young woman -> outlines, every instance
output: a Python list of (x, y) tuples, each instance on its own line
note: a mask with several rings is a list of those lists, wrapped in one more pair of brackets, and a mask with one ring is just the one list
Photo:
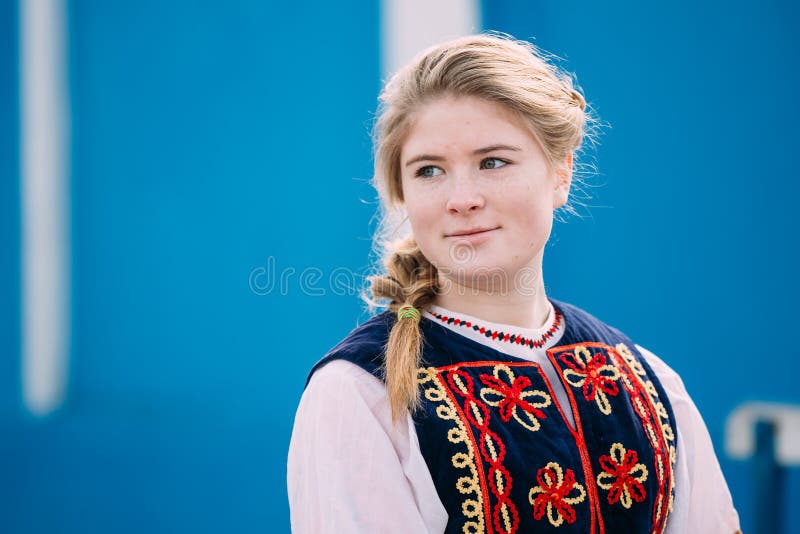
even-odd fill
[(482, 34), (456, 39), (424, 51), (389, 80), (380, 98), (382, 103), (376, 127), (375, 184), (383, 200), (385, 222), (400, 212), (411, 226), (404, 237), (385, 241), (385, 272), (369, 278), (372, 298), (386, 301), (389, 308), (355, 329), (312, 368), (296, 417), (289, 454), (288, 483), (292, 528), (295, 533), (511, 533), (520, 532), (599, 533), (734, 533), (740, 525), (703, 420), (675, 372), (651, 352), (578, 307), (546, 296), (541, 263), (556, 209), (566, 207), (575, 167), (573, 159), (594, 121), (574, 84), (532, 45), (506, 36)]

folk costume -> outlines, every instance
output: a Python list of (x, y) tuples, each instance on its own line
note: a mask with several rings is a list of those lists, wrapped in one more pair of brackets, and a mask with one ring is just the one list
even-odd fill
[[(351, 332), (313, 367), (297, 414), (289, 457), (289, 494), (294, 532), (587, 533), (735, 532), (739, 521), (704, 425), (678, 377), (664, 363), (620, 332), (575, 306), (549, 298), (551, 309), (544, 329), (528, 329), (491, 323), (432, 305), (418, 316), (407, 310), (379, 314)], [(424, 341), (417, 381), (421, 393), (422, 409), (393, 426), (381, 373), (383, 349), (395, 320), (418, 320)]]

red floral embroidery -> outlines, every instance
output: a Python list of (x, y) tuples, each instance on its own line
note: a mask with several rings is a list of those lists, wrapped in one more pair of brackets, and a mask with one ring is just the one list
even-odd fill
[[(546, 419), (546, 414), (540, 408), (552, 404), (549, 395), (538, 390), (526, 391), (532, 384), (530, 378), (526, 376), (515, 377), (513, 373), (508, 367), (501, 365), (494, 368), (494, 376), (487, 374), (480, 375), (481, 382), (489, 388), (481, 391), (481, 396), (489, 405), (497, 407), (503, 422), (509, 422), (512, 416), (516, 418), (524, 425), (532, 430), (538, 430), (539, 426), (537, 419)], [(528, 417), (534, 426), (519, 419), (517, 412), (517, 407), (528, 414)], [(525, 398), (540, 398), (538, 402), (534, 403), (528, 402)], [(501, 399), (495, 401), (491, 397)], [(505, 380), (500, 377), (505, 374)]]
[(620, 502), (626, 508), (631, 508), (632, 501), (643, 502), (646, 497), (646, 490), (642, 484), (647, 478), (648, 472), (644, 464), (638, 463), (638, 454), (633, 450), (626, 451), (623, 445), (616, 443), (612, 445), (610, 455), (604, 455), (599, 458), (599, 462), (604, 472), (598, 474), (597, 481), (598, 486), (609, 491), (607, 499), (609, 504)]
[(619, 372), (615, 366), (608, 363), (605, 356), (601, 353), (591, 354), (587, 347), (579, 346), (572, 352), (566, 352), (560, 355), (561, 361), (570, 368), (564, 371), (563, 376), (572, 387), (581, 387), (585, 399), (589, 401), (595, 401), (603, 414), (610, 415), (611, 407), (606, 395), (617, 396), (619, 392), (617, 381), (619, 377)]
[(548, 520), (554, 526), (558, 527), (565, 521), (569, 524), (573, 524), (577, 520), (577, 515), (572, 505), (580, 503), (584, 500), (586, 493), (582, 485), (576, 482), (574, 473), (570, 468), (564, 473), (560, 465), (554, 462), (550, 462), (544, 467), (538, 470), (537, 475), (538, 486), (531, 489), (529, 493), (529, 500), (533, 506), (533, 517), (539, 521), (547, 513)]
[(518, 376), (509, 387), (503, 381), (487, 374), (483, 374), (479, 378), (485, 385), (496, 390), (499, 394), (503, 396), (503, 400), (499, 402), (498, 407), (501, 417), (504, 422), (508, 422), (512, 417), (514, 408), (518, 406), (525, 411), (533, 414), (538, 418), (546, 418), (545, 413), (526, 401), (520, 396), (523, 391), (532, 385), (531, 380), (526, 376)]

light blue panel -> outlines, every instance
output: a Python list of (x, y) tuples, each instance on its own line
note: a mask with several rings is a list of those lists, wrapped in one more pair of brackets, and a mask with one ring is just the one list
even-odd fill
[[(69, 2), (73, 163), (73, 360), (69, 401), (60, 414), (45, 421), (19, 420), (11, 447), (14, 492), (2, 506), (14, 532), (287, 532), (289, 524), (285, 480), (286, 455), (294, 413), (309, 367), (353, 327), (362, 307), (355, 295), (334, 295), (328, 281), (336, 266), (361, 273), (369, 255), (373, 193), (367, 183), (371, 173), (369, 123), (379, 87), (378, 15), (374, 3), (351, 1), (329, 3), (152, 1), (112, 3), (95, 0)], [(269, 266), (274, 257), (275, 276), (295, 269), (286, 288), (259, 295), (249, 287), (251, 271)], [(321, 269), (321, 280), (298, 279), (309, 267)]]
[[(790, 340), (797, 329), (797, 221), (794, 205), (800, 189), (795, 168), (798, 77), (798, 13), (796, 5), (785, 1), (767, 3), (681, 2), (656, 5), (636, 3), (485, 1), (484, 26), (534, 40), (538, 45), (567, 59), (566, 67), (574, 73), (602, 119), (610, 122), (597, 153), (598, 176), (590, 177), (588, 218), (557, 225), (545, 260), (545, 278), (551, 295), (580, 305), (623, 331), (668, 362), (681, 376), (705, 418), (742, 519), (744, 532), (752, 530), (749, 465), (726, 458), (722, 446), (724, 419), (742, 401), (758, 399), (800, 403), (796, 382), (797, 352)], [(775, 495), (776, 502), (799, 502), (797, 470), (791, 473), (787, 495)], [(786, 523), (794, 534), (800, 532), (800, 517), (794, 509)]]

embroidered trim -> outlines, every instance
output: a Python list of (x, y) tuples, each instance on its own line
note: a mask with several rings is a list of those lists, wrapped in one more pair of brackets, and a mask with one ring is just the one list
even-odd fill
[[(576, 398), (573, 392), (570, 388), (565, 387), (575, 421), (575, 429), (570, 429), (575, 439), (575, 443), (580, 455), (584, 475), (587, 482), (586, 486), (589, 498), (591, 524), (590, 532), (594, 533), (596, 526), (600, 534), (605, 534), (605, 529), (603, 519), (600, 509), (598, 492), (596, 486), (593, 482), (594, 478), (593, 470), (590, 459), (583, 430), (583, 426)], [(584, 346), (582, 345), (569, 345), (565, 346), (552, 348), (547, 350), (548, 357), (553, 366), (565, 381), (563, 374), (563, 370), (558, 365), (556, 352), (560, 349), (568, 349), (574, 346)]]
[(521, 335), (508, 332), (504, 332), (490, 329), (475, 323), (454, 317), (450, 317), (431, 311), (429, 313), (444, 323), (470, 328), (476, 332), (484, 335), (488, 338), (495, 340), (526, 346), (532, 349), (542, 348), (546, 343), (559, 329), (563, 321), (563, 317), (561, 313), (557, 308), (553, 307), (555, 316), (554, 320), (549, 329), (543, 334), (536, 339), (527, 338)]
[[(614, 347), (594, 341), (580, 344), (557, 347), (548, 350), (548, 354), (565, 382), (574, 388), (581, 388), (587, 401), (594, 400), (602, 413), (611, 414), (610, 396), (614, 397), (619, 394), (621, 384), (628, 392), (631, 405), (638, 418), (653, 453), (653, 467), (656, 477), (657, 491), (653, 497), (652, 534), (664, 533), (668, 514), (672, 511), (674, 499), (674, 479), (672, 467), (675, 462), (675, 437), (666, 408), (660, 400), (655, 386), (642, 364), (624, 343), (619, 343)], [(573, 391), (567, 388), (579, 431), (581, 425)], [(591, 489), (603, 486), (587, 484), (592, 503), (597, 497)], [(594, 480), (608, 482), (600, 473)], [(565, 364), (567, 368), (559, 368), (558, 362)]]
[(672, 468), (676, 462), (675, 435), (670, 423), (667, 411), (660, 399), (654, 384), (632, 352), (624, 343), (620, 343), (609, 352), (612, 357), (618, 359), (621, 381), (630, 394), (635, 411), (640, 418), (651, 446), (654, 450), (656, 465), (656, 476), (659, 486), (653, 517), (653, 532), (664, 532), (666, 528), (666, 518), (673, 509), (675, 482)]
[(458, 369), (454, 369), (445, 374), (449, 388), (463, 398), (463, 412), (470, 424), (478, 429), (480, 433), (478, 439), (480, 453), (483, 459), (490, 465), (486, 479), (490, 484), (490, 489), (497, 501), (492, 507), (492, 525), (497, 532), (504, 534), (516, 533), (519, 525), (519, 516), (516, 507), (510, 498), (510, 492), (513, 482), (510, 474), (503, 464), (506, 453), (505, 445), (499, 436), (489, 428), (491, 413), (488, 407), (475, 397), (474, 386), (472, 378), (469, 374)]
[(485, 489), (481, 483), (483, 476), (479, 472), (480, 466), (476, 464), (476, 447), (463, 420), (459, 415), (456, 407), (450, 398), (438, 376), (436, 367), (418, 368), (417, 383), (423, 387), (423, 393), (426, 399), (434, 403), (443, 403), (436, 407), (435, 413), (440, 419), (452, 421), (455, 426), (448, 431), (447, 440), (454, 444), (463, 443), (466, 448), (466, 452), (458, 452), (451, 457), (452, 465), (457, 469), (467, 469), (469, 474), (458, 479), (456, 487), (463, 496), (474, 494), (474, 497), (467, 497), (462, 503), (462, 513), (467, 519), (462, 531), (476, 534), (486, 532), (485, 517), (484, 509), (488, 501)]
[[(476, 395), (474, 379), (467, 373), (453, 366), (445, 368), (418, 368), (417, 383), (422, 386), (425, 398), (435, 403), (443, 403), (436, 407), (435, 413), (441, 419), (453, 421), (455, 426), (448, 431), (448, 442), (465, 444), (467, 452), (459, 452), (452, 456), (453, 467), (469, 469), (470, 475), (459, 478), (455, 487), (464, 495), (474, 494), (475, 498), (468, 498), (462, 504), (462, 512), (468, 520), (463, 526), (463, 532), (471, 533), (494, 532), (501, 534), (515, 534), (519, 527), (519, 514), (515, 504), (509, 499), (513, 481), (511, 475), (503, 464), (506, 454), (506, 447), (500, 436), (490, 429), (491, 411)], [(501, 370), (495, 369), (492, 376), (484, 373), (483, 377), (499, 380)], [(508, 408), (512, 418), (516, 404)], [(510, 369), (504, 365), (498, 365), (504, 368), (512, 376)], [(547, 396), (547, 404), (553, 401)], [(518, 387), (524, 382), (517, 382)], [(490, 500), (489, 492), (494, 499)]]

